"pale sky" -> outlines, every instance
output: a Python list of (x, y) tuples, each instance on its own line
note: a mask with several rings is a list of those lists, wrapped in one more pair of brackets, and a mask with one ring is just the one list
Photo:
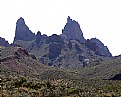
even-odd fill
[(13, 40), (15, 34), (16, 22), (18, 18), (22, 17), (24, 18), (27, 25), (32, 32), (36, 33), (37, 31), (41, 31), (42, 34), (48, 34), (46, 35), (57, 34), (61, 34), (64, 27), (65, 26), (67, 17), (69, 16), (74, 20), (78, 21), (83, 32), (83, 34), (86, 39), (95, 38), (95, 37), (101, 40), (108, 47), (110, 51), (113, 55), (117, 55), (121, 54), (121, 4), (121, 0), (0, 0), (0, 37), (2, 37), (9, 41), (10, 44)]

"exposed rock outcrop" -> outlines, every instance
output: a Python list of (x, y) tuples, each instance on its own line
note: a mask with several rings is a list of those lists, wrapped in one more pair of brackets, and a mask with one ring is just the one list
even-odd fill
[(70, 40), (72, 39), (80, 41), (82, 43), (86, 42), (85, 41), (85, 37), (84, 39), (82, 31), (79, 24), (79, 23), (74, 20), (73, 20), (68, 16), (66, 25), (65, 26), (63, 30), (62, 31), (62, 35), (61, 35), (63, 39)]
[(5, 47), (9, 46), (8, 40), (7, 42), (3, 37), (2, 39), (0, 36), (0, 46), (7, 46)]
[(30, 31), (28, 27), (25, 23), (24, 19), (22, 18), (23, 17), (19, 18), (16, 24), (16, 29), (15, 33), (14, 42), (18, 40), (29, 41), (31, 41), (35, 39), (35, 34), (31, 32), (33, 31)]
[(95, 52), (95, 54), (103, 56), (111, 57), (112, 56), (108, 48), (106, 47), (108, 46), (104, 46), (104, 45), (99, 39), (93, 38), (89, 40), (88, 38), (87, 41), (85, 43), (86, 46), (91, 50)]
[(62, 43), (64, 42), (61, 36), (54, 34), (53, 35), (49, 37), (49, 42), (53, 42)]
[[(99, 40), (94, 38), (86, 40), (83, 36), (80, 26), (75, 20), (73, 20), (69, 17), (68, 16), (67, 22), (63, 30), (63, 31), (62, 35), (58, 35), (54, 34), (50, 36), (47, 36), (45, 33), (43, 36), (39, 30), (36, 35), (32, 36), (34, 37), (32, 41), (32, 39), (27, 39), (21, 38), (21, 41), (14, 42), (18, 45), (19, 45), (24, 48), (30, 53), (36, 56), (34, 57), (41, 62), (50, 66), (52, 66), (64, 68), (76, 68), (89, 65), (92, 63), (92, 65), (95, 61), (95, 64), (99, 63), (104, 60), (103, 57), (106, 56), (111, 56), (111, 55), (107, 47)], [(18, 27), (24, 28), (23, 27), (22, 25), (24, 25), (24, 27), (28, 29), (27, 25), (26, 27), (24, 21), (25, 20), (18, 20), (18, 24), (17, 22)], [(25, 36), (24, 33), (30, 34), (30, 32), (20, 32), (23, 33), (23, 37)], [(17, 31), (16, 33), (18, 33)], [(24, 23), (21, 23), (22, 22)]]
[(59, 57), (59, 55), (62, 49), (62, 45), (57, 43), (53, 43), (51, 44), (50, 44), (49, 48), (49, 52), (48, 56), (49, 54), (49, 59), (57, 59), (55, 58)]
[(36, 35), (36, 44), (39, 44), (41, 40), (42, 36), (40, 31), (38, 31)]
[(48, 37), (48, 36), (44, 34), (45, 35), (41, 35), (41, 32), (38, 31), (36, 35), (36, 41), (35, 39), (36, 44), (40, 45), (43, 44), (56, 43), (60, 43), (60, 44), (64, 43), (64, 42), (61, 36), (54, 34), (53, 35)]
[[(44, 44), (48, 44), (49, 42), (49, 38), (46, 34), (40, 35), (36, 34), (38, 35), (38, 44), (40, 45)], [(36, 37), (36, 39), (37, 39), (37, 38)]]

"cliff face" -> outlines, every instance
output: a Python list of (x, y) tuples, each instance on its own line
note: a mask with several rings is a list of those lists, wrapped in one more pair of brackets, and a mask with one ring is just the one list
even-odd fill
[(82, 43), (86, 42), (85, 41), (85, 37), (84, 39), (83, 34), (79, 24), (78, 25), (78, 21), (77, 23), (74, 19), (73, 21), (69, 16), (67, 19), (67, 22), (63, 30), (62, 31), (62, 35), (61, 35), (63, 39), (69, 40), (72, 39), (80, 41)]
[(28, 27), (25, 23), (24, 19), (22, 17), (18, 19), (16, 25), (16, 29), (15, 33), (14, 42), (18, 40), (29, 41), (31, 41), (35, 39), (35, 34), (31, 32), (33, 31), (30, 31)]
[(86, 46), (86, 47), (95, 52), (95, 54), (103, 56), (106, 56), (111, 57), (112, 55), (106, 45), (105, 47), (104, 45), (99, 39), (93, 38), (89, 40), (90, 39), (88, 39), (85, 44)]

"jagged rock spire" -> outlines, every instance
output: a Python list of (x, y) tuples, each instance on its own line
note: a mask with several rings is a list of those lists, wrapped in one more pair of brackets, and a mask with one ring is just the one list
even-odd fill
[(24, 19), (21, 17), (17, 20), (16, 25), (16, 29), (15, 33), (14, 42), (18, 40), (30, 41), (35, 39), (35, 35), (36, 34), (32, 33), (32, 31), (30, 31), (28, 27), (25, 23)]
[(73, 20), (69, 17), (71, 16), (68, 16), (67, 21), (67, 22), (71, 22)]
[(40, 44), (39, 43), (41, 40), (42, 36), (40, 31), (38, 31), (36, 35), (36, 44)]
[(65, 26), (63, 30), (62, 31), (62, 36), (61, 34), (62, 38), (69, 40), (72, 39), (78, 40), (82, 43), (86, 42), (85, 41), (85, 37), (84, 39), (83, 34), (79, 24), (78, 25), (78, 21), (77, 23), (76, 21), (71, 19), (70, 16), (68, 16), (66, 25)]

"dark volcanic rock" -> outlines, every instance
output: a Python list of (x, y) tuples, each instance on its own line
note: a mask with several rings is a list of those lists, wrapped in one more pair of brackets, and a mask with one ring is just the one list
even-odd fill
[(70, 40), (68, 44), (69, 49), (73, 48), (72, 47), (72, 42)]
[(95, 52), (95, 54), (103, 56), (111, 57), (112, 56), (110, 52), (107, 47), (108, 46), (104, 46), (104, 44), (99, 40), (95, 38), (93, 38), (89, 40), (89, 38), (85, 43), (85, 45), (91, 50)]
[(85, 37), (84, 39), (83, 34), (79, 24), (78, 25), (78, 21), (77, 23), (74, 19), (73, 21), (69, 16), (67, 19), (67, 22), (63, 30), (62, 31), (62, 36), (61, 34), (62, 38), (63, 38), (67, 40), (73, 39), (78, 40), (82, 43), (86, 42), (85, 41)]
[(64, 42), (61, 36), (54, 34), (53, 35), (49, 37), (49, 41), (50, 43), (55, 42), (60, 43), (64, 43)]
[[(111, 56), (111, 55), (107, 47), (105, 47), (103, 43), (97, 39), (93, 38), (94, 39), (86, 40), (83, 36), (83, 34), (80, 28), (80, 25), (74, 20), (73, 20), (69, 17), (68, 16), (67, 22), (63, 30), (63, 31), (62, 35), (58, 35), (54, 34), (51, 36), (43, 35), (42, 36), (40, 31), (38, 31), (36, 35), (33, 34), (26, 25), (22, 17), (17, 21), (16, 34), (15, 39), (14, 37), (15, 44), (20, 46), (24, 48), (30, 53), (36, 56), (32, 56), (33, 59), (37, 59), (38, 60), (42, 63), (52, 66), (64, 68), (76, 68), (89, 65), (97, 60), (99, 60), (99, 62), (103, 61), (103, 57), (106, 56)], [(21, 41), (16, 41), (16, 40), (20, 40)]]
[(2, 39), (0, 36), (0, 46), (7, 46), (5, 47), (9, 46), (8, 40), (7, 42), (3, 37)]
[(82, 53), (83, 52), (77, 43), (76, 45), (75, 43), (75, 48), (78, 53)]
[(58, 57), (61, 51), (62, 47), (62, 45), (61, 44), (53, 43), (54, 44), (50, 44), (49, 53), (49, 59), (54, 59)]
[(44, 33), (41, 37), (40, 45), (41, 44), (48, 44), (49, 42), (49, 37), (45, 34)]
[(48, 36), (44, 34), (45, 35), (41, 35), (41, 32), (38, 31), (36, 37), (36, 42), (35, 40), (36, 44), (42, 45), (40, 44), (42, 44), (55, 43), (53, 42), (57, 43), (61, 43), (60, 44), (64, 43), (64, 42), (61, 36), (54, 34), (53, 35), (48, 37)]
[(39, 44), (41, 40), (42, 36), (40, 31), (38, 31), (36, 35), (36, 44)]
[(16, 29), (15, 33), (14, 42), (18, 40), (29, 41), (36, 39), (35, 38), (35, 34), (30, 31), (28, 27), (25, 23), (24, 19), (22, 17), (20, 18), (19, 18), (16, 24)]

